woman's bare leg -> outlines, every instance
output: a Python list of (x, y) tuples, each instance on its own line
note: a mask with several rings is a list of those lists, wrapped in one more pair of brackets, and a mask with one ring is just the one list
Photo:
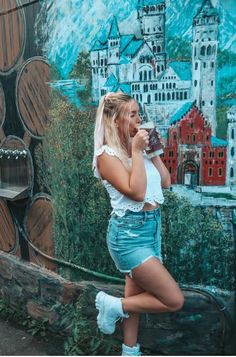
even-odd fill
[[(137, 340), (139, 321), (139, 313), (129, 313), (129, 317), (128, 319), (124, 319), (123, 323), (124, 331), (124, 344), (127, 346), (131, 347), (137, 344)], [(130, 278), (127, 273), (126, 277), (125, 294), (125, 298), (127, 298), (144, 292), (144, 290), (137, 285), (134, 280)]]
[(134, 269), (132, 271), (132, 277), (137, 286), (141, 287), (141, 288), (146, 291), (137, 295), (123, 298), (122, 301), (123, 310), (130, 313), (149, 312), (154, 312), (152, 313), (161, 312), (175, 311), (182, 308), (184, 302), (184, 298), (182, 292), (173, 278), (159, 260), (153, 257), (148, 260)]

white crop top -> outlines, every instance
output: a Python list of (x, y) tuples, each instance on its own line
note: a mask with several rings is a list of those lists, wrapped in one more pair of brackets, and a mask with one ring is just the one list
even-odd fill
[[(162, 204), (164, 201), (164, 197), (162, 192), (161, 183), (161, 177), (159, 172), (152, 162), (144, 152), (144, 163), (146, 171), (147, 181), (147, 185), (145, 197), (143, 202), (133, 200), (129, 198), (120, 192), (106, 180), (102, 180), (103, 184), (107, 191), (110, 197), (111, 205), (113, 209), (112, 213), (114, 213), (121, 217), (125, 215), (126, 210), (130, 210), (136, 212), (141, 211), (145, 204), (145, 203), (149, 203), (153, 205), (156, 203)], [(104, 151), (110, 155), (119, 157), (116, 152), (112, 148), (107, 145), (104, 145), (97, 151), (96, 156), (101, 155)], [(95, 177), (102, 179), (96, 166), (94, 173)], [(128, 160), (132, 160), (131, 158)]]

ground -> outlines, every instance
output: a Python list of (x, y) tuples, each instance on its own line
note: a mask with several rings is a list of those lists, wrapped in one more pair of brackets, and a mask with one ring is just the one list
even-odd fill
[(0, 318), (0, 355), (11, 356), (48, 356), (52, 355), (63, 356), (64, 354), (64, 342), (62, 337), (55, 335), (50, 334), (46, 337), (37, 336), (33, 336), (20, 326), (16, 324), (9, 321), (6, 321)]

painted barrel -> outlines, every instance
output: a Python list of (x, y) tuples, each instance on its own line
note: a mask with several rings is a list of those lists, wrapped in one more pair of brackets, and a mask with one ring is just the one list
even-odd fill
[(24, 11), (20, 0), (0, 0), (0, 15), (1, 20), (0, 25), (0, 74), (6, 75), (17, 68), (21, 61), (24, 51), (25, 47), (26, 31), (26, 25)]
[(16, 83), (16, 104), (19, 116), (25, 129), (29, 132), (31, 136), (40, 139), (44, 134), (49, 122), (49, 87), (48, 83), (50, 80), (50, 68), (46, 58), (37, 56), (39, 57), (32, 57), (23, 64), (17, 76)]
[(32, 195), (34, 179), (34, 171), (33, 162), (31, 154), (29, 150), (22, 139), (14, 135), (10, 135), (5, 138), (2, 142), (0, 148), (0, 196), (13, 201), (22, 199), (27, 197), (31, 197)]
[(11, 213), (5, 200), (1, 199), (0, 200), (0, 250), (4, 251), (5, 252), (13, 252), (18, 249), (17, 248), (19, 240), (18, 239), (18, 231), (12, 217)]
[(5, 105), (5, 98), (4, 93), (1, 82), (0, 83), (0, 127), (2, 127), (5, 119), (6, 106)]
[(55, 263), (46, 258), (39, 253), (41, 252), (51, 257), (54, 257), (55, 251), (53, 236), (53, 208), (52, 201), (50, 196), (44, 193), (38, 193), (33, 197), (26, 210), (26, 214), (24, 222), (24, 228), (30, 243), (29, 247), (30, 259), (31, 262), (44, 267), (50, 270), (56, 271), (57, 267)]

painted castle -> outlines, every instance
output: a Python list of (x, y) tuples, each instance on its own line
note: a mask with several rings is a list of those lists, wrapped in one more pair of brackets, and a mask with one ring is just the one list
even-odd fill
[[(178, 183), (198, 185), (235, 185), (235, 168), (236, 162), (232, 155), (233, 149), (227, 151), (227, 141), (221, 140), (215, 137), (216, 127), (216, 66), (218, 42), (218, 31), (219, 17), (210, 0), (204, 0), (201, 7), (193, 19), (192, 61), (168, 61), (165, 48), (165, 0), (139, 0), (137, 11), (137, 20), (139, 21), (142, 38), (138, 38), (134, 35), (121, 35), (116, 17), (113, 17), (107, 37), (102, 40), (95, 41), (90, 52), (90, 57), (92, 68), (92, 100), (97, 103), (101, 95), (111, 91), (122, 91), (134, 97), (140, 105), (142, 114), (157, 124), (162, 136), (167, 137), (167, 144), (163, 158), (166, 162), (172, 175), (172, 183)], [(192, 132), (183, 137), (182, 122), (187, 119)], [(235, 115), (229, 114), (228, 122), (236, 131)], [(173, 126), (178, 129), (175, 132), (176, 140), (175, 144), (170, 138)], [(199, 135), (199, 130), (210, 130), (207, 141), (203, 134)], [(227, 154), (229, 158), (227, 163)]]

